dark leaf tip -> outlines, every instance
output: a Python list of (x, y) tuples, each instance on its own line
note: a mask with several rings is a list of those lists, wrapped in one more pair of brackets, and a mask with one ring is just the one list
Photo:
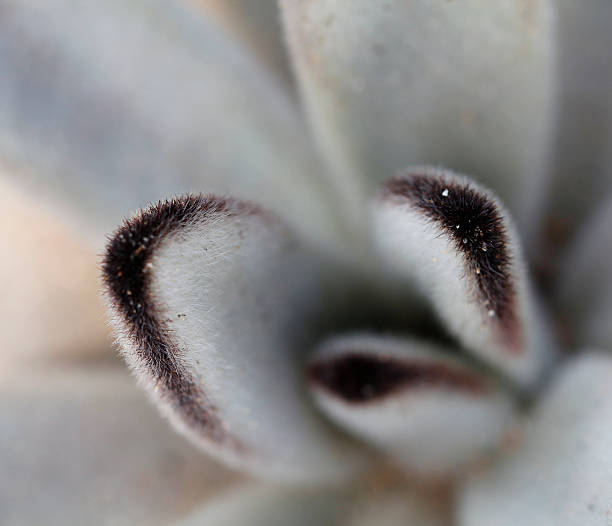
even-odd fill
[(459, 182), (443, 176), (415, 174), (402, 176), (389, 180), (384, 187), (384, 197), (407, 201), (429, 219), (435, 222), (452, 241), (458, 252), (463, 255), (468, 276), (473, 284), (484, 316), (497, 323), (501, 330), (505, 345), (510, 350), (518, 352), (523, 348), (521, 326), (517, 314), (516, 291), (512, 270), (512, 259), (505, 222), (497, 204), (491, 197), (466, 182)]
[(157, 247), (169, 236), (183, 232), (217, 214), (228, 216), (244, 213), (255, 214), (259, 212), (257, 207), (242, 202), (201, 195), (188, 195), (160, 202), (140, 212), (122, 224), (108, 241), (102, 267), (102, 276), (106, 294), (115, 312), (123, 322), (124, 330), (135, 350), (138, 366), (150, 374), (158, 394), (173, 407), (189, 427), (197, 429), (207, 437), (217, 442), (224, 441), (237, 442), (227, 436), (213, 406), (196, 380), (196, 376), (181, 360), (182, 352), (173, 341), (171, 333), (160, 314), (162, 308), (156, 304), (150, 289), (151, 271), (150, 261)]
[(472, 395), (482, 394), (486, 389), (484, 381), (462, 370), (440, 363), (429, 363), (422, 361), (410, 361), (392, 357), (376, 356), (355, 351), (336, 358), (319, 360), (310, 365), (308, 372), (309, 381), (335, 396), (348, 403), (361, 404), (381, 401), (400, 391), (433, 388), (445, 388), (463, 392)]

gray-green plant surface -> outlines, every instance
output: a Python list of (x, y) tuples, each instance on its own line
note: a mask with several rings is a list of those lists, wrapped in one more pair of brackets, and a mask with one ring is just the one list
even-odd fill
[[(7, 346), (0, 401), (0, 524), (285, 524), (500, 526), (515, 524), (589, 526), (610, 524), (612, 511), (612, 265), (612, 5), (609, 1), (531, 0), (391, 0), (247, 1), (111, 0), (104, 2), (0, 1), (0, 156), (3, 177), (30, 203), (42, 202), (72, 224), (83, 245), (101, 253), (101, 285), (119, 351), (134, 375), (131, 379), (113, 362), (38, 351), (23, 333), (23, 355)], [(86, 322), (77, 315), (51, 338), (55, 347), (105, 348), (101, 331), (91, 330), (91, 342), (76, 329)], [(28, 320), (32, 337), (42, 342), (35, 315)], [(86, 312), (91, 294), (74, 294)], [(76, 249), (65, 253), (66, 270), (71, 266)]]

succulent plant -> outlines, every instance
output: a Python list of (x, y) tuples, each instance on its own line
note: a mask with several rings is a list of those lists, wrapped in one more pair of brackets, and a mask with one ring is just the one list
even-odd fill
[[(609, 258), (612, 252), (612, 38), (612, 3), (601, 0), (578, 4), (567, 0), (319, 1), (255, 2), (110, 1), (94, 4), (55, 0), (45, 3), (8, 1), (0, 9), (0, 158), (29, 192), (51, 198), (80, 218), (92, 245), (100, 246), (103, 232), (111, 232), (101, 259), (102, 288), (119, 349), (134, 377), (173, 428), (210, 457), (249, 477), (243, 488), (220, 498), (201, 496), (201, 509), (174, 511), (188, 480), (200, 478), (181, 449), (191, 446), (170, 434), (161, 441), (175, 463), (145, 472), (156, 481), (133, 489), (144, 464), (160, 462), (151, 435), (167, 432), (134, 398), (125, 382), (90, 365), (80, 375), (29, 379), (5, 405), (12, 415), (20, 415), (31, 401), (45, 397), (42, 421), (13, 427), (11, 415), (0, 440), (0, 455), (19, 460), (21, 430), (49, 436), (63, 463), (75, 462), (65, 487), (105, 488), (105, 470), (131, 473), (121, 490), (134, 505), (96, 499), (75, 505), (62, 489), (28, 516), (22, 498), (0, 499), (9, 525), (47, 516), (52, 522), (151, 523), (183, 519), (185, 524), (524, 525), (608, 525), (612, 511), (612, 468), (606, 446), (612, 437), (612, 284)], [(25, 441), (24, 451), (36, 452), (27, 471), (41, 478), (49, 456), (42, 439)], [(90, 456), (70, 455), (95, 433)], [(68, 429), (48, 422), (62, 419), (66, 407), (74, 416)], [(285, 59), (278, 16), (289, 52)], [(163, 479), (175, 477), (173, 494)]]

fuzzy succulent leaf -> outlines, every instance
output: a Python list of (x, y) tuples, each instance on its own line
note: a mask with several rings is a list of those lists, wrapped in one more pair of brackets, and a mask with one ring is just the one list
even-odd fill
[(455, 352), (418, 340), (370, 334), (350, 334), (325, 341), (309, 361), (309, 385), (318, 406), (335, 422), (366, 442), (374, 445), (389, 456), (411, 476), (437, 480), (456, 475), (497, 447), (512, 422), (512, 397), (480, 370), (467, 364), (457, 357)]
[(300, 357), (308, 340), (308, 321), (325, 297), (320, 260), (308, 254), (281, 220), (258, 207), (242, 201), (205, 196), (186, 196), (154, 205), (124, 223), (109, 242), (104, 264), (104, 279), (110, 308), (125, 358), (163, 413), (190, 439), (229, 464), (268, 477), (284, 481), (335, 480), (351, 475), (360, 463), (360, 455), (318, 417), (302, 391)]
[(446, 170), (430, 168), (415, 168), (387, 182), (372, 208), (375, 241), (382, 258), (399, 279), (413, 280), (433, 306), (448, 329), (465, 346), (525, 386), (535, 384), (551, 358), (552, 346), (549, 331), (537, 305), (528, 279), (518, 234), (507, 211), (493, 194), (467, 178)]
[(358, 175), (365, 188), (381, 181), (412, 164), (442, 164), (475, 176), (477, 180), (492, 185), (520, 221), (523, 234), (533, 233), (532, 222), (537, 213), (546, 172), (554, 113), (555, 64), (554, 43), (554, 14), (549, 0), (537, 0), (527, 3), (505, 0), (491, 4), (483, 0), (471, 0), (462, 2), (385, 0), (322, 0), (315, 2), (285, 0), (281, 2), (288, 41), (300, 86), (316, 135), (332, 166), (349, 180)]
[(4, 2), (0, 12), (0, 155), (18, 168), (19, 177), (36, 193), (51, 197), (78, 213), (84, 224), (105, 233), (117, 223), (117, 218), (145, 205), (178, 193), (203, 189), (250, 198), (270, 207), (283, 210), (298, 229), (335, 239), (333, 208), (326, 204), (329, 196), (327, 174), (318, 163), (295, 100), (288, 95), (286, 87), (262, 69), (251, 53), (184, 2), (160, 0), (125, 2), (121, 0), (87, 4), (61, 0), (44, 2)]
[(533, 414), (518, 447), (489, 471), (467, 483), (460, 495), (458, 513), (460, 526), (507, 526), (519, 524), (531, 524), (541, 526), (603, 526), (609, 524), (610, 516), (612, 465), (609, 452), (612, 435), (612, 360), (604, 354), (588, 353), (567, 363)]

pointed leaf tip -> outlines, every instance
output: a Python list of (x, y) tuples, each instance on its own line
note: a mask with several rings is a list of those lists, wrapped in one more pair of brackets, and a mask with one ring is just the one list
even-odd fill
[(213, 405), (208, 401), (193, 372), (181, 358), (182, 353), (171, 337), (172, 330), (152, 298), (151, 283), (152, 257), (157, 247), (168, 237), (180, 230), (217, 214), (254, 213), (257, 209), (240, 202), (193, 195), (158, 203), (124, 223), (109, 241), (103, 265), (103, 279), (114, 313), (120, 317), (122, 330), (135, 348), (137, 367), (145, 369), (154, 380), (156, 394), (187, 420), (189, 426), (194, 426), (215, 442), (230, 441), (239, 447), (239, 441), (227, 435)]
[(536, 383), (550, 358), (552, 347), (551, 333), (529, 282), (518, 235), (508, 212), (492, 193), (464, 176), (440, 168), (414, 167), (403, 174), (386, 182), (372, 206), (375, 244), (384, 263), (400, 279), (413, 282), (430, 302), (450, 331), (465, 346), (500, 368), (514, 380), (528, 388)]
[(308, 318), (324, 296), (321, 280), (323, 261), (305, 250), (279, 218), (252, 204), (238, 200), (189, 195), (153, 205), (126, 222), (110, 239), (103, 267), (104, 280), (112, 318), (125, 358), (163, 413), (186, 436), (212, 454), (235, 467), (268, 478), (290, 482), (323, 481), (333, 482), (353, 473), (362, 464), (361, 454), (320, 419), (300, 389), (302, 378), (297, 355), (309, 336)]
[(440, 348), (423, 341), (370, 334), (351, 334), (331, 338), (318, 349), (309, 365), (309, 387), (317, 404), (333, 421), (391, 456), (408, 474), (426, 479), (444, 478), (459, 473), (483, 457), (500, 442), (512, 415), (512, 402), (507, 393), (481, 370), (464, 363), (448, 349)]
[(506, 344), (504, 349), (514, 353), (521, 353), (524, 347), (522, 328), (517, 314), (515, 278), (512, 273), (512, 255), (505, 222), (497, 203), (486, 194), (467, 182), (417, 173), (391, 179), (383, 187), (383, 195), (397, 203), (408, 202), (428, 219), (440, 227), (451, 240), (457, 252), (463, 255), (467, 277), (475, 286), (481, 312), (484, 318), (490, 318), (498, 325), (500, 334)]

